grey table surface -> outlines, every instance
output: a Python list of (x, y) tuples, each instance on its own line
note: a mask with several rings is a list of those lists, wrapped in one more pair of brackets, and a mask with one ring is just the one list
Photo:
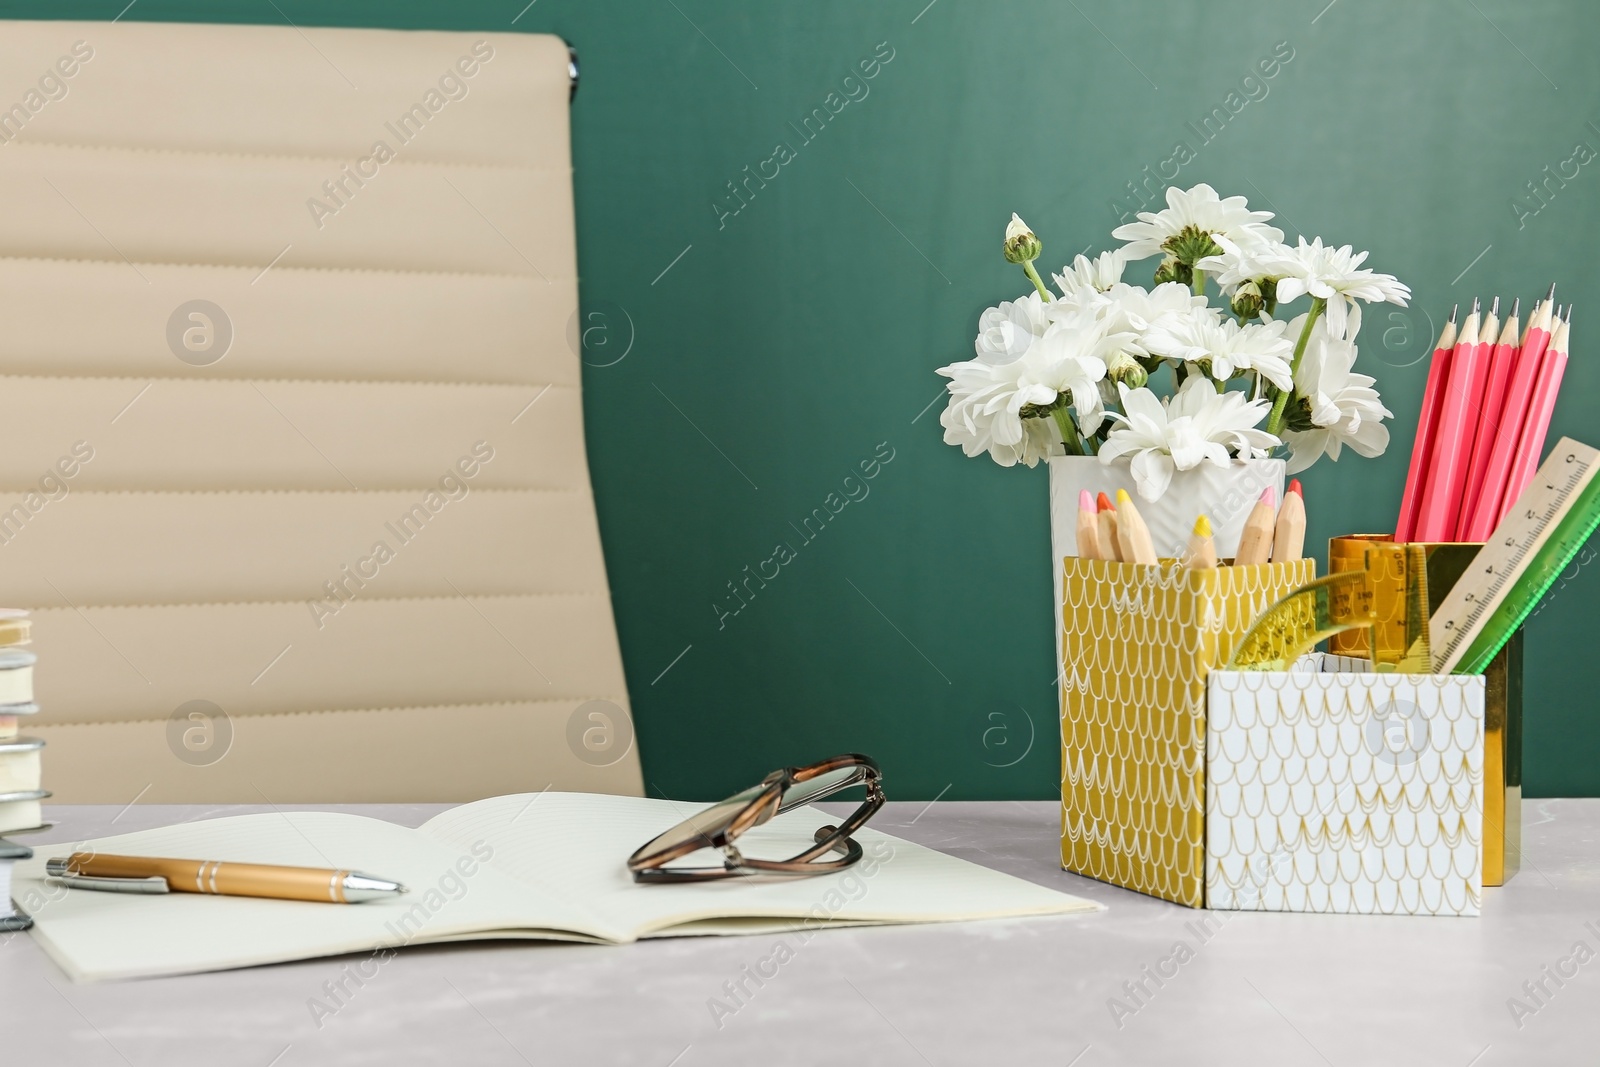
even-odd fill
[[(196, 976), (86, 985), (72, 984), (25, 933), (0, 938), (0, 1064), (294, 1067), (317, 1064), (608, 1064), (668, 1067), (744, 1063), (972, 1064), (997, 1062), (1089, 1067), (1107, 1064), (1439, 1065), (1594, 1064), (1600, 1055), (1600, 800), (1545, 800), (1526, 804), (1524, 869), (1506, 887), (1487, 890), (1481, 919), (1200, 913), (1059, 871), (1057, 805), (1050, 802), (906, 802), (887, 805), (873, 826), (974, 862), (1104, 903), (1109, 909), (1089, 916), (825, 931), (778, 953), (776, 936), (670, 939), (617, 947), (520, 942), (487, 942), (405, 948), (360, 986), (348, 978), (360, 955)], [(265, 807), (55, 806), (56, 829), (27, 839), (36, 847)], [(342, 808), (413, 826), (442, 809), (440, 805), (372, 805)], [(758, 962), (786, 955), (774, 976), (735, 998), (726, 990)], [(1157, 984), (1146, 976), (1182, 942), (1190, 949), (1175, 975)], [(349, 993), (333, 1002), (325, 989), (342, 980)]]

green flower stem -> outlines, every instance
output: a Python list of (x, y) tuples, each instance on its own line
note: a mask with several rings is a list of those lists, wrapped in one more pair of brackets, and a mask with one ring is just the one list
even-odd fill
[(1206, 282), (1205, 272), (1196, 268), (1192, 270), (1193, 278), (1193, 292), (1197, 295), (1205, 296)]
[(1044, 286), (1031, 261), (1025, 261), (1022, 265), (1026, 275), (1040, 294), (1043, 300), (1047, 302), (1051, 300), (1051, 295), (1048, 289)]
[[(1320, 298), (1313, 298), (1311, 308), (1293, 353), (1290, 367), (1291, 371), (1291, 379), (1298, 372), (1313, 326), (1325, 309), (1326, 301)], [(1284, 411), (1294, 389), (1292, 388), (1278, 393), (1268, 418), (1265, 431), (1275, 436), (1279, 436), (1284, 419)]]
[(1068, 454), (1077, 455), (1082, 455), (1086, 454), (1081, 440), (1065, 406), (1052, 408), (1051, 413), (1061, 434), (1063, 442)]

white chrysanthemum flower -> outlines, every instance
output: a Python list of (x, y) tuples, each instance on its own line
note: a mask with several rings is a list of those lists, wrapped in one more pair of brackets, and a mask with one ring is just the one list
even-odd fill
[(1201, 258), (1195, 265), (1195, 269), (1201, 270), (1212, 276), (1225, 295), (1230, 295), (1242, 284), (1248, 281), (1260, 282), (1265, 279), (1275, 279), (1274, 268), (1280, 264), (1268, 262), (1265, 257), (1275, 255), (1281, 259), (1281, 250), (1287, 250), (1287, 246), (1276, 243), (1253, 245), (1247, 248), (1235, 243), (1226, 235), (1214, 234), (1213, 239), (1222, 250), (1220, 254)]
[(1044, 314), (1050, 322), (1075, 322), (1103, 318), (1111, 306), (1111, 301), (1107, 294), (1091, 286), (1081, 286), (1058, 298), (1050, 301), (1044, 305)]
[[(1045, 315), (1053, 322), (1072, 323), (1081, 329), (1087, 321), (1107, 335), (1126, 334), (1119, 349), (1137, 358), (1151, 355), (1143, 340), (1144, 333), (1168, 317), (1193, 314), (1214, 316), (1219, 313), (1207, 308), (1205, 298), (1193, 293), (1181, 283), (1165, 283), (1152, 290), (1119, 282), (1102, 292), (1091, 286), (1083, 286), (1045, 306)], [(1106, 355), (1119, 350), (1113, 348), (1106, 351)]]
[(1063, 268), (1061, 273), (1052, 275), (1052, 279), (1064, 298), (1084, 288), (1103, 292), (1120, 282), (1128, 259), (1125, 249), (1114, 249), (1102, 253), (1092, 261), (1082, 254), (1075, 257), (1072, 265)]
[(1123, 251), (1129, 260), (1143, 259), (1162, 253), (1164, 243), (1191, 227), (1200, 232), (1224, 236), (1236, 244), (1247, 247), (1283, 241), (1283, 231), (1266, 225), (1273, 213), (1248, 210), (1246, 198), (1237, 196), (1221, 199), (1210, 185), (1201, 183), (1186, 191), (1171, 187), (1166, 190), (1167, 209), (1157, 212), (1139, 212), (1138, 222), (1125, 224), (1113, 230), (1113, 237), (1128, 242)]
[(1044, 333), (1049, 323), (1041, 296), (1035, 290), (1014, 301), (1005, 302), (985, 310), (980, 317), (979, 331), (975, 341), (976, 354), (980, 360), (996, 365), (1004, 365), (1022, 358)]
[(1359, 268), (1368, 252), (1353, 253), (1352, 246), (1324, 246), (1319, 236), (1308, 244), (1302, 236), (1295, 248), (1284, 245), (1254, 255), (1254, 266), (1264, 272), (1260, 276), (1276, 277), (1277, 301), (1285, 305), (1305, 294), (1326, 301), (1326, 315), (1330, 336), (1353, 341), (1360, 328), (1361, 314), (1357, 301), (1377, 302), (1385, 301), (1406, 307), (1410, 289), (1393, 276)]
[[(1031, 332), (1038, 323), (1025, 299), (984, 312), (992, 326), (979, 336), (979, 359), (938, 368), (937, 373), (950, 378), (948, 405), (940, 420), (946, 443), (958, 445), (971, 457), (987, 451), (1000, 465), (1035, 464), (1060, 442), (1052, 419), (1023, 418), (1023, 408), (1051, 406), (1062, 396), (1070, 396), (1080, 433), (1093, 433), (1105, 418), (1098, 384), (1106, 375), (1106, 356), (1133, 343), (1133, 334), (1108, 331), (1105, 322), (1090, 315), (1050, 320), (1038, 337)], [(988, 349), (999, 349), (1002, 359), (986, 358), (985, 335), (998, 330)], [(1022, 354), (1010, 356), (1019, 347)]]
[(1036, 396), (1047, 403), (1054, 399), (1054, 393), (1041, 387), (1032, 389), (1022, 381), (1025, 369), (1020, 359), (998, 364), (981, 359), (956, 363), (938, 369), (937, 373), (952, 379), (947, 388), (951, 398), (940, 418), (945, 443), (960, 446), (967, 456), (974, 457), (986, 452), (1001, 466), (1011, 466), (1020, 461), (1032, 466), (1049, 451), (1048, 443), (1041, 444), (1036, 433), (1030, 434), (1023, 423), (1039, 420), (1025, 420), (1020, 417), (1021, 408)]
[[(1287, 471), (1292, 474), (1305, 470), (1325, 454), (1336, 462), (1345, 443), (1361, 455), (1371, 459), (1385, 452), (1391, 434), (1381, 420), (1394, 417), (1382, 403), (1372, 377), (1352, 372), (1358, 349), (1351, 341), (1331, 336), (1332, 328), (1319, 321), (1314, 327), (1295, 378), (1297, 396), (1306, 398), (1312, 430), (1285, 430), (1283, 437), (1292, 450)], [(1297, 336), (1307, 318), (1304, 314), (1289, 324), (1289, 331)]]
[(1167, 282), (1147, 291), (1141, 287), (1124, 284), (1115, 285), (1105, 294), (1108, 299), (1107, 317), (1112, 319), (1112, 327), (1130, 330), (1142, 334), (1164, 321), (1195, 316), (1215, 317), (1217, 312), (1207, 306), (1206, 298), (1193, 292), (1180, 282)]
[(1065, 320), (1055, 323), (1029, 356), (1029, 384), (1051, 389), (1052, 400), (1061, 395), (1071, 395), (1077, 425), (1081, 434), (1092, 434), (1100, 428), (1105, 412), (1097, 385), (1106, 377), (1108, 359), (1114, 353), (1134, 344), (1135, 338), (1132, 333), (1111, 331), (1106, 320), (1085, 317), (1074, 320)]
[(1238, 391), (1218, 393), (1208, 378), (1191, 375), (1173, 397), (1164, 402), (1148, 389), (1130, 389), (1118, 386), (1125, 414), (1107, 413), (1120, 424), (1109, 433), (1098, 454), (1104, 464), (1119, 456), (1131, 455), (1130, 467), (1140, 496), (1149, 502), (1163, 495), (1176, 471), (1192, 469), (1205, 462), (1227, 467), (1232, 453), (1244, 458), (1259, 458), (1279, 442), (1275, 436), (1254, 428), (1269, 414), (1270, 406), (1265, 400), (1249, 401)]
[(1288, 360), (1295, 345), (1285, 337), (1286, 324), (1282, 322), (1253, 323), (1242, 326), (1231, 320), (1224, 320), (1211, 309), (1211, 314), (1174, 315), (1164, 318), (1144, 335), (1143, 342), (1151, 354), (1188, 363), (1210, 362), (1210, 374), (1219, 382), (1225, 382), (1237, 371), (1256, 371), (1282, 390), (1292, 388), (1293, 377)]

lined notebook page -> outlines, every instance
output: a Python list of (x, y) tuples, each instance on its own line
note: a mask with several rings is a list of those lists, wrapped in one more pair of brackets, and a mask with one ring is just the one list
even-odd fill
[(396, 899), (341, 905), (182, 893), (148, 896), (65, 889), (43, 881), (45, 860), (72, 852), (70, 845), (38, 846), (33, 859), (18, 862), (14, 893), (35, 919), (34, 934), (48, 952), (76, 980), (176, 974), (301, 959), (522, 927), (530, 935), (561, 937), (563, 929), (583, 930), (589, 917), (557, 896), (545, 900), (536, 887), (521, 886), (492, 867), (479, 864), (469, 876), (457, 865), (471, 852), (411, 829), (355, 815), (317, 812), (286, 812), (238, 816), (148, 830), (93, 842), (98, 852), (351, 869), (406, 883), (411, 891)]
[[(786, 880), (731, 879), (708, 885), (637, 885), (624, 864), (635, 849), (704, 805), (634, 797), (552, 792), (498, 797), (465, 805), (437, 815), (420, 829), (459, 851), (480, 840), (493, 843), (495, 869), (525, 885), (544, 887), (541, 896), (564, 895), (585, 902), (615, 941), (664, 934), (754, 932), (808, 922), (929, 922), (1098, 910), (1098, 905), (868, 829), (856, 834), (867, 856), (858, 866), (838, 875)], [(739, 848), (750, 857), (786, 859), (812, 845), (814, 830), (837, 820), (821, 811), (802, 807), (740, 837)], [(720, 863), (720, 853), (707, 851), (695, 858), (711, 866)]]

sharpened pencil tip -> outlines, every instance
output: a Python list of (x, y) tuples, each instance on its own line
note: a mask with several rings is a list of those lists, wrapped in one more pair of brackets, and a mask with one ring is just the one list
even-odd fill
[(1198, 536), (1205, 538), (1209, 538), (1214, 534), (1211, 525), (1207, 516), (1203, 513), (1198, 516), (1193, 529), (1193, 533)]
[(1511, 312), (1511, 317), (1515, 318), (1519, 317), (1520, 307), (1520, 296), (1514, 299)]
[(1292, 494), (1299, 495), (1303, 498), (1303, 488), (1299, 479), (1295, 478), (1290, 481), (1287, 491)]
[(1079, 507), (1080, 511), (1089, 512), (1095, 512), (1095, 502), (1088, 489), (1080, 489), (1079, 500)]
[(1475, 297), (1471, 309), (1470, 315), (1478, 315), (1480, 311), (1480, 303), (1479, 299)]
[(1269, 485), (1263, 492), (1260, 498), (1260, 503), (1264, 504), (1270, 508), (1275, 506), (1276, 502), (1276, 495), (1275, 488)]
[(1453, 305), (1448, 322), (1452, 324), (1456, 323), (1459, 310), (1459, 303)]
[(1556, 287), (1555, 283), (1551, 283), (1545, 299), (1547, 302), (1553, 299), (1554, 292)]
[(1495, 296), (1492, 301), (1490, 312), (1491, 316), (1498, 318), (1499, 314), (1500, 300), (1499, 296)]
[(1114, 510), (1111, 500), (1105, 492), (1099, 492), (1097, 499), (1098, 511), (1103, 512)]

